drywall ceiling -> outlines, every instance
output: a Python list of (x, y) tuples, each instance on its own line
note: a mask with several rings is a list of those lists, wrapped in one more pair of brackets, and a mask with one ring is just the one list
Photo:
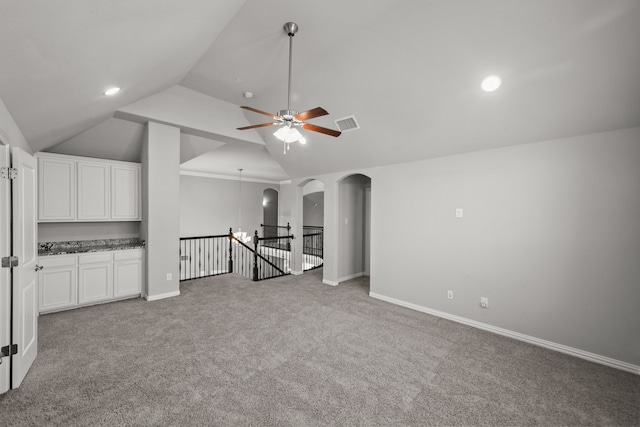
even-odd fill
[[(156, 113), (166, 94), (179, 94), (181, 103), (216, 106), (225, 118), (211, 131), (204, 114), (191, 134), (210, 139), (217, 148), (197, 154), (182, 165), (213, 173), (264, 162), (265, 175), (296, 177), (389, 164), (640, 125), (640, 2), (633, 0), (545, 0), (514, 2), (510, 0), (336, 1), (310, 2), (282, 0), (211, 1), (80, 1), (52, 2), (41, 0), (18, 2), (1, 0), (0, 95), (34, 150), (64, 149), (86, 152), (111, 133), (126, 145), (135, 143), (130, 126), (112, 117), (143, 121)], [(333, 120), (354, 114), (361, 128), (336, 138), (305, 131), (309, 144), (293, 147), (285, 156), (270, 127), (238, 136), (236, 126), (264, 122), (264, 116), (247, 112), (243, 116), (228, 110), (244, 104), (271, 112), (286, 108), (288, 40), (281, 26), (291, 20), (301, 26), (293, 45), (292, 107), (300, 111), (322, 105), (331, 115), (313, 120), (315, 124), (335, 128)], [(480, 81), (489, 74), (499, 74), (504, 82), (498, 92), (486, 93), (480, 89)], [(161, 121), (184, 127), (185, 112), (173, 111)], [(111, 83), (124, 87), (120, 95), (107, 99), (100, 92)], [(233, 167), (215, 160), (218, 150)], [(266, 143), (260, 150), (247, 149), (249, 143)], [(246, 90), (255, 93), (251, 100), (241, 97)], [(136, 110), (136, 118), (124, 113)]]
[[(39, 0), (0, 0), (0, 97), (4, 102), (34, 151), (45, 150), (111, 118), (117, 108), (171, 87), (178, 83), (200, 58), (244, 2), (240, 0), (137, 0), (67, 0), (61, 1)], [(109, 98), (102, 93), (110, 86), (118, 86), (123, 89), (117, 97)]]

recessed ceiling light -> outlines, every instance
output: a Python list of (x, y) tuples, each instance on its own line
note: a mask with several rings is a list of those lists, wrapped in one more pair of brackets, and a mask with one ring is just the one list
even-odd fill
[(120, 88), (118, 87), (114, 87), (107, 89), (104, 93), (105, 95), (110, 96), (114, 95), (120, 91)]
[(482, 89), (485, 91), (489, 92), (494, 91), (499, 88), (500, 84), (501, 86), (501, 81), (500, 77), (493, 75), (494, 76), (489, 76), (484, 79), (481, 84)]

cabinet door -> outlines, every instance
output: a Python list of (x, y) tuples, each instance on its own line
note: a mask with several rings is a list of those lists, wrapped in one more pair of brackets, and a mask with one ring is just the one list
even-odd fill
[(137, 295), (141, 295), (142, 273), (142, 259), (115, 261), (114, 266), (114, 298)]
[(111, 220), (125, 220), (132, 221), (141, 220), (140, 199), (140, 174), (141, 170), (139, 165), (134, 166), (116, 165), (111, 165)]
[(57, 222), (70, 221), (74, 221), (76, 216), (76, 178), (75, 174), (76, 162), (72, 160), (62, 159), (45, 158), (41, 157), (38, 161), (38, 197), (39, 201), (38, 218), (40, 222), (53, 221)]
[(80, 162), (80, 160), (77, 165), (77, 219), (81, 221), (104, 221), (109, 219), (109, 214), (110, 194), (109, 190), (110, 184), (110, 165), (103, 163)]
[(113, 298), (112, 262), (105, 262), (101, 263), (78, 265), (78, 303), (81, 305), (109, 300)]
[(39, 300), (39, 312), (45, 312), (73, 307), (77, 305), (77, 294), (76, 271), (75, 260), (72, 265), (53, 267), (44, 267), (38, 274)]

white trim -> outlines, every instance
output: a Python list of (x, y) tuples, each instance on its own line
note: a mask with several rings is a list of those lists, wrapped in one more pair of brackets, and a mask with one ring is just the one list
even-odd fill
[(338, 282), (336, 282), (325, 279), (323, 279), (322, 283), (332, 286), (336, 286), (340, 283)]
[(156, 295), (150, 296), (145, 296), (145, 299), (149, 302), (176, 296), (180, 296), (180, 291), (178, 290), (179, 291), (175, 291), (163, 294)]
[(288, 180), (279, 181), (280, 186), (281, 185), (290, 184), (292, 183), (292, 180), (290, 179)]
[(360, 277), (361, 277), (365, 274), (362, 272), (358, 272), (360, 273), (357, 273), (343, 277), (338, 279), (338, 283), (339, 283), (353, 279)]
[(303, 271), (297, 271), (291, 270), (291, 274), (294, 275), (302, 275), (303, 273)]
[[(239, 181), (239, 176), (234, 176), (194, 171), (184, 170), (180, 169), (180, 175), (194, 176), (199, 177), (215, 179), (219, 179)], [(278, 185), (282, 182), (280, 181), (263, 179), (247, 177), (243, 176), (242, 181), (245, 182), (254, 182), (271, 184)]]
[(370, 292), (368, 296), (384, 301), (418, 311), (477, 328), (549, 349), (567, 354), (596, 363), (640, 375), (640, 366), (621, 361), (604, 356), (582, 350), (545, 340), (472, 320), (425, 307), (390, 297)]
[(47, 152), (43, 151), (40, 151), (36, 153), (35, 152), (34, 157), (41, 158), (51, 158), (66, 159), (70, 159), (78, 161), (82, 161), (98, 163), (107, 163), (116, 165), (127, 166), (140, 166), (142, 163), (134, 162), (113, 160), (98, 158), (81, 156)]

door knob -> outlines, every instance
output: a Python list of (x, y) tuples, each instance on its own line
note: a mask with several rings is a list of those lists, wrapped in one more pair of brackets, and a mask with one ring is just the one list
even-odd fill
[(37, 265), (36, 264), (35, 269), (36, 272), (43, 269), (45, 267)]

